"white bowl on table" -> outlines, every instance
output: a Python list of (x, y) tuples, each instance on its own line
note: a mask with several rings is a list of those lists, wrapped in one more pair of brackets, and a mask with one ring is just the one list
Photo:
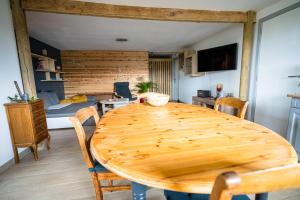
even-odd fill
[(165, 94), (157, 93), (148, 93), (146, 99), (147, 99), (147, 103), (153, 106), (162, 106), (167, 104), (169, 100), (170, 96)]

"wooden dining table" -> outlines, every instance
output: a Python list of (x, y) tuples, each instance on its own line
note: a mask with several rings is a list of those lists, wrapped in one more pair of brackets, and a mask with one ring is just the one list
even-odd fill
[[(269, 129), (255, 123), (207, 108), (187, 104), (175, 103), (170, 103), (161, 107), (155, 107), (145, 104), (132, 104), (106, 113), (97, 125), (96, 129), (91, 141), (91, 151), (95, 158), (104, 166), (111, 171), (133, 182), (133, 199), (145, 199), (147, 186), (169, 190), (191, 193), (209, 194), (212, 190), (213, 184), (216, 177), (223, 172), (234, 171), (238, 173), (244, 173), (297, 163), (298, 159), (295, 150), (283, 137)], [(267, 199), (267, 194), (258, 194), (256, 199)]]

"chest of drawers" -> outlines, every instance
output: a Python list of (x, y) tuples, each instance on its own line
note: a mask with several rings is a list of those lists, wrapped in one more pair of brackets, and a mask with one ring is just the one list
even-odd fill
[(4, 105), (6, 109), (7, 116), (9, 124), (12, 143), (14, 152), (15, 162), (18, 163), (19, 161), (19, 157), (18, 153), (17, 148), (22, 147), (30, 147), (34, 155), (35, 160), (39, 160), (38, 159), (37, 145), (44, 140), (47, 139), (47, 149), (51, 148), (50, 147), (50, 136), (48, 132), (44, 107), (43, 100), (37, 100), (32, 102), (24, 103), (9, 103)]

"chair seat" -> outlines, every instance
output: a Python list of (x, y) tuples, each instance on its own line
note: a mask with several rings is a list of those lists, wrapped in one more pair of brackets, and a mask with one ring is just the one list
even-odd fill
[[(197, 194), (187, 193), (177, 192), (165, 190), (164, 193), (167, 200), (209, 200), (209, 194)], [(250, 198), (246, 195), (236, 195), (238, 196), (233, 196), (232, 200), (250, 200)]]
[(109, 170), (108, 170), (103, 166), (96, 160), (94, 160), (94, 165), (95, 167), (94, 168), (90, 168), (88, 169), (90, 173), (91, 172), (109, 172)]

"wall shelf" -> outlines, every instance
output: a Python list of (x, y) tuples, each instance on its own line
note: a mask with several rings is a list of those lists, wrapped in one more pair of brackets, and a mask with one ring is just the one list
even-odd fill
[[(31, 54), (33, 58), (37, 58), (41, 63), (44, 69), (37, 69), (34, 71), (39, 72), (45, 73), (45, 79), (39, 81), (46, 82), (63, 82), (64, 80), (61, 74), (64, 74), (64, 72), (56, 71), (55, 62), (56, 60), (52, 58), (45, 56), (33, 53), (31, 53)], [(56, 79), (53, 79), (50, 74), (52, 73), (56, 73), (55, 74)]]
[(41, 72), (46, 72), (55, 73), (64, 74), (65, 72), (56, 71), (52, 71), (43, 69), (38, 69), (34, 71)]
[(42, 60), (46, 59), (56, 61), (55, 59), (45, 56), (33, 53), (31, 53), (31, 56), (35, 58), (41, 59)]
[[(43, 82), (60, 82), (64, 81), (63, 76), (60, 74), (64, 74), (64, 72), (53, 71), (41, 69), (35, 71), (45, 73), (45, 80), (40, 80)], [(56, 79), (51, 78), (51, 75), (49, 74), (54, 73), (56, 78)]]
[(31, 53), (31, 55), (33, 58), (37, 58), (39, 60), (40, 64), (43, 68), (44, 69), (38, 69), (41, 71), (51, 72), (55, 72), (56, 70), (55, 66), (55, 62), (56, 60), (52, 58), (45, 56), (33, 53)]
[(197, 52), (194, 50), (187, 50), (185, 51), (184, 52), (184, 59), (183, 70), (186, 76), (187, 75), (192, 77), (201, 76), (205, 74), (206, 73), (198, 72), (197, 65)]
[(66, 80), (56, 80), (52, 79), (54, 80), (40, 80), (43, 82), (64, 82)]

